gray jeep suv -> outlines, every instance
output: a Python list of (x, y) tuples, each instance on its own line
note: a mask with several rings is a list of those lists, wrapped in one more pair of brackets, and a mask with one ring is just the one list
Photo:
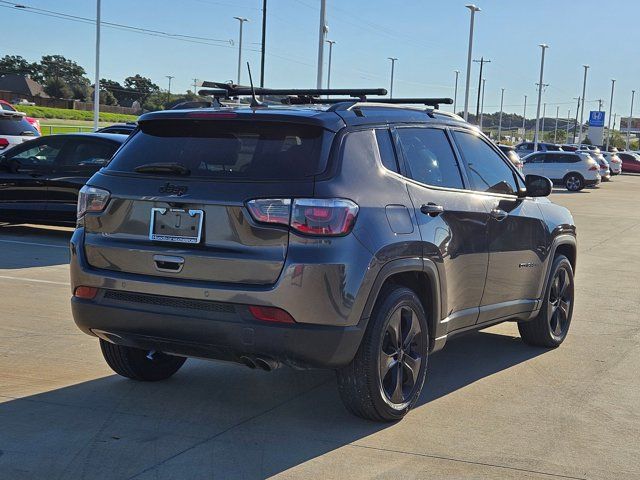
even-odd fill
[[(75, 321), (83, 332), (99, 337), (104, 358), (116, 373), (137, 380), (163, 380), (174, 374), (189, 356), (225, 360), (269, 370), (284, 364), (296, 368), (335, 368), (340, 394), (350, 412), (379, 421), (399, 420), (416, 404), (425, 381), (428, 356), (443, 347), (450, 336), (505, 321), (517, 321), (524, 343), (554, 348), (564, 341), (571, 321), (576, 250), (575, 227), (569, 211), (542, 198), (551, 192), (550, 180), (536, 175), (522, 176), (496, 146), (471, 125), (435, 109), (356, 100), (333, 101), (301, 96), (286, 99), (290, 105), (220, 107), (196, 110), (154, 112), (142, 115), (136, 130), (107, 166), (94, 175), (80, 193), (77, 228), (71, 240), (72, 311)], [(291, 105), (316, 101), (325, 105)]]

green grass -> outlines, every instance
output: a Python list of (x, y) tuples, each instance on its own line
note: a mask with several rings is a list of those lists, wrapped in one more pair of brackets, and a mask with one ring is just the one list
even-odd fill
[[(28, 116), (41, 119), (58, 119), (65, 120), (88, 121), (93, 120), (93, 112), (89, 111), (54, 108), (35, 106), (24, 106), (20, 105), (19, 110), (23, 112)], [(134, 115), (120, 114), (101, 112), (99, 121), (116, 123), (121, 122), (136, 121), (138, 117)]]

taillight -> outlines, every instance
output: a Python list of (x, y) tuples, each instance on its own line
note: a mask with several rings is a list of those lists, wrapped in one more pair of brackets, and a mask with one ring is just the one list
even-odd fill
[(598, 171), (599, 169), (598, 165), (591, 165), (593, 166), (589, 167), (589, 171)]
[(106, 206), (110, 197), (110, 192), (99, 188), (85, 185), (79, 192), (77, 208), (77, 218), (79, 219), (89, 212), (101, 212)]
[(281, 323), (295, 323), (295, 321), (291, 315), (287, 312), (281, 309), (275, 307), (255, 306), (249, 306), (249, 310), (253, 317), (258, 320), (270, 322)]
[(352, 230), (359, 208), (354, 202), (344, 199), (296, 199), (292, 202), (288, 199), (257, 199), (247, 202), (247, 206), (254, 219), (259, 222), (273, 224), (288, 225), (294, 230), (303, 234), (322, 236), (335, 236), (346, 235)]
[(0, 150), (2, 150), (9, 146), (9, 141), (5, 138), (0, 138)]

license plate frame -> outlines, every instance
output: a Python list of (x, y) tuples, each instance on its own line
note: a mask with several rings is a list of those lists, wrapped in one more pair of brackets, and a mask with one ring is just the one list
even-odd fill
[[(151, 208), (150, 217), (149, 239), (153, 241), (188, 244), (199, 244), (202, 238), (202, 229), (204, 217), (204, 210), (196, 209), (162, 208)], [(162, 229), (166, 229), (166, 233), (160, 233), (155, 230), (158, 225)], [(183, 219), (187, 220), (183, 229)], [(191, 231), (195, 234), (188, 235)]]

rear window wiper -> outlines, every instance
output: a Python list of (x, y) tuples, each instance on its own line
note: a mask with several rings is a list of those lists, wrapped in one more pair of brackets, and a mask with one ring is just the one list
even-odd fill
[(138, 173), (153, 173), (166, 174), (189, 175), (191, 171), (183, 165), (178, 163), (150, 163), (148, 164), (144, 164), (136, 167), (134, 171)]

